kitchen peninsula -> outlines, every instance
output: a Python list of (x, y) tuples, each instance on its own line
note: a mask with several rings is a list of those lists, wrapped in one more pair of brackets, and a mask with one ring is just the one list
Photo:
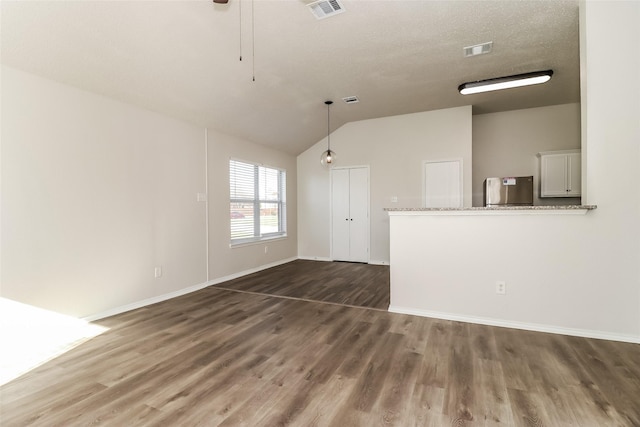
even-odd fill
[(390, 311), (460, 321), (574, 335), (592, 335), (598, 328), (598, 320), (589, 314), (589, 307), (582, 307), (578, 314), (566, 307), (579, 303), (586, 267), (599, 261), (593, 246), (597, 240), (592, 224), (598, 213), (594, 205), (560, 206), (478, 207), (458, 208), (387, 208), (390, 226), (390, 270), (391, 298)]

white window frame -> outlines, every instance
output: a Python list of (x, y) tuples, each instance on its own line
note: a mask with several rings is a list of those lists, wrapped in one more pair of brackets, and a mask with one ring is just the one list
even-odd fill
[[(238, 246), (287, 237), (286, 217), (287, 219), (286, 206), (286, 170), (249, 161), (231, 158), (228, 163), (229, 167), (229, 214), (230, 216), (232, 204), (236, 203), (253, 205), (253, 236), (249, 237), (233, 238), (231, 235), (231, 217), (229, 222), (230, 242), (230, 247)], [(233, 162), (253, 166), (254, 170), (254, 198), (231, 198), (231, 163)], [(278, 199), (274, 200), (260, 199), (260, 168), (277, 171), (278, 175)], [(260, 207), (261, 203), (278, 204), (278, 232), (262, 233), (260, 229)]]

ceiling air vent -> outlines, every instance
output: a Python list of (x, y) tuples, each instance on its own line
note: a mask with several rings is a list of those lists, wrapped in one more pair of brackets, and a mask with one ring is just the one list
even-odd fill
[(356, 96), (349, 96), (341, 99), (347, 104), (351, 104), (358, 103), (359, 101), (358, 97)]
[(337, 0), (321, 0), (319, 1), (315, 1), (309, 4), (308, 5), (312, 13), (318, 20), (326, 18), (344, 12), (345, 10), (341, 3)]
[(484, 43), (472, 46), (464, 47), (463, 50), (464, 57), (469, 57), (483, 54), (490, 53), (492, 49), (493, 42)]

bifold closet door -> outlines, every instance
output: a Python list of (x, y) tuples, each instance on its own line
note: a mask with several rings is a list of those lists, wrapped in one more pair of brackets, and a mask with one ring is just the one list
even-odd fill
[(336, 260), (359, 262), (368, 262), (369, 245), (368, 190), (369, 192), (368, 168), (351, 168), (349, 169), (335, 169), (331, 170), (332, 178), (332, 258)]

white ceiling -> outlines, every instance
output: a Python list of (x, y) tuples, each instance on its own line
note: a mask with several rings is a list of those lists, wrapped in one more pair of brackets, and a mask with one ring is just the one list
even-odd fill
[[(23, 70), (179, 118), (297, 155), (326, 136), (326, 99), (332, 99), (332, 131), (346, 122), (472, 104), (475, 114), (579, 101), (579, 63), (578, 0), (456, 0), (442, 1), (398, 0), (342, 0), (347, 12), (322, 20), (316, 20), (302, 0), (232, 0), (227, 5), (212, 4), (211, 0), (178, 1), (1, 1), (2, 63)], [(463, 82), (553, 68), (554, 78), (545, 85), (467, 96), (460, 95), (456, 88)], [(493, 53), (464, 59), (463, 47), (489, 41), (493, 41)], [(346, 106), (340, 98), (356, 94), (362, 102)], [(241, 44), (243, 60), (239, 61)]]

